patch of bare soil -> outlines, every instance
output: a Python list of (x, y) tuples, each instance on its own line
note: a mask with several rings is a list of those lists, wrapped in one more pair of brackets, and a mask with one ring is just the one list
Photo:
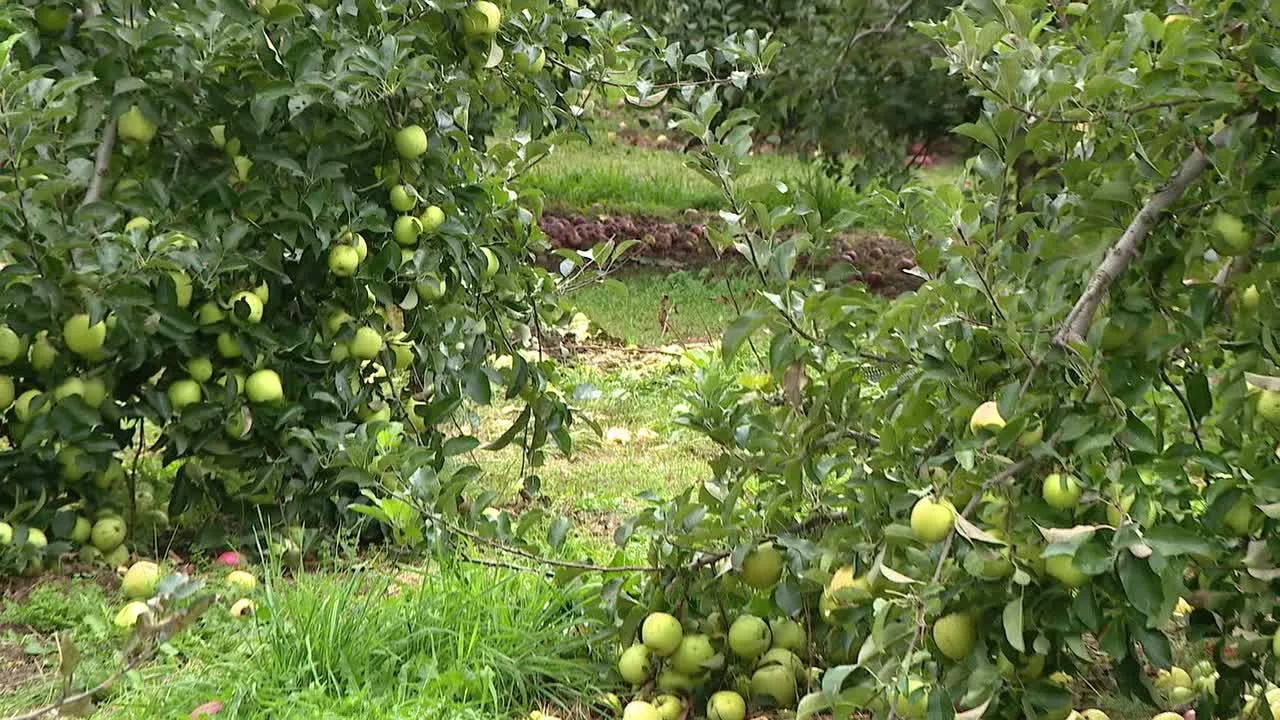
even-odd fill
[[(707, 239), (707, 223), (704, 218), (674, 219), (643, 215), (593, 215), (549, 211), (542, 217), (541, 226), (552, 247), (583, 251), (605, 241), (622, 242), (635, 239), (639, 243), (628, 252), (628, 261), (639, 264), (658, 264), (671, 267), (696, 266), (725, 261), (726, 256), (718, 256)], [(804, 265), (817, 270), (849, 269), (844, 281), (865, 284), (871, 292), (887, 297), (893, 297), (918, 288), (923, 281), (908, 272), (915, 265), (913, 250), (892, 238), (874, 233), (842, 235), (830, 256), (804, 259)], [(552, 256), (547, 263), (554, 264), (559, 260)]]
[(0, 695), (10, 694), (30, 684), (37, 682), (42, 675), (41, 665), (38, 658), (28, 654), (18, 642), (0, 642)]

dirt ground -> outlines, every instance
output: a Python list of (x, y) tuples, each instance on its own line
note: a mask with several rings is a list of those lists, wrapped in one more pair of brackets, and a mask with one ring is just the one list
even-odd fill
[[(640, 242), (628, 253), (629, 260), (677, 266), (698, 265), (723, 261), (724, 257), (718, 257), (707, 238), (707, 219), (695, 216), (678, 220), (646, 215), (595, 215), (550, 211), (542, 217), (541, 226), (553, 248), (585, 250), (605, 241), (622, 242), (633, 238)], [(804, 263), (814, 269), (828, 269), (834, 266), (846, 266), (851, 270), (848, 281), (864, 283), (870, 291), (890, 298), (919, 287), (922, 281), (906, 271), (915, 266), (912, 249), (890, 237), (872, 233), (842, 235), (828, 257), (810, 258)]]

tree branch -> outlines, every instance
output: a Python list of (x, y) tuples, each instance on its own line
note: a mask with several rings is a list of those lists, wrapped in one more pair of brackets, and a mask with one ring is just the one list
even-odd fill
[(110, 160), (117, 134), (116, 122), (108, 115), (101, 142), (96, 151), (93, 175), (91, 179), (86, 193), (80, 205), (82, 207), (100, 199), (109, 169)]
[(892, 31), (900, 20), (910, 9), (914, 4), (916, 0), (905, 0), (883, 24), (861, 30), (852, 37), (842, 50), (833, 67), (844, 67), (844, 62), (855, 46), (863, 40), (874, 35), (883, 35)]
[[(1197, 147), (1183, 162), (1177, 171), (1161, 189), (1155, 193), (1139, 211), (1121, 237), (1108, 251), (1103, 261), (1097, 268), (1086, 289), (1070, 312), (1055, 336), (1054, 342), (1061, 346), (1083, 341), (1098, 309), (1114, 281), (1124, 273), (1138, 253), (1144, 240), (1160, 222), (1162, 214), (1211, 166), (1211, 160), (1207, 150)], [(1210, 141), (1216, 148), (1225, 143), (1230, 134), (1225, 130), (1214, 134)]]

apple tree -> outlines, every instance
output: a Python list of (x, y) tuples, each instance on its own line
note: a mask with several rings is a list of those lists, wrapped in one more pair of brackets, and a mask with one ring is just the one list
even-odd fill
[[(546, 246), (535, 224), (541, 198), (516, 194), (511, 182), (551, 151), (543, 136), (578, 124), (590, 102), (596, 68), (623, 66), (634, 53), (628, 21), (565, 1), (184, 0), (180, 2), (25, 0), (0, 6), (0, 460), (0, 513), (24, 564), (37, 560), (45, 540), (60, 539), (114, 553), (134, 524), (194, 511), (207, 533), (224, 532), (218, 518), (335, 523), (377, 478), (350, 450), (363, 439), (406, 446), (414, 472), (378, 470), (452, 504), (472, 473), (445, 466), (479, 444), (452, 421), (463, 404), (518, 397), (528, 405), (510, 436), (535, 460), (549, 441), (568, 447), (571, 416), (566, 400), (548, 390), (548, 361), (521, 351), (530, 337), (567, 320), (553, 295), (556, 279), (531, 261)], [(171, 488), (135, 488), (139, 456), (177, 469)]]
[[(784, 186), (743, 187), (748, 145), (737, 141), (744, 118), (696, 111), (718, 102), (710, 90), (674, 123), (705, 141), (696, 165), (726, 188), (726, 228), (711, 239), (752, 266), (766, 291), (723, 335), (723, 360), (746, 356), (746, 366), (707, 361), (680, 418), (720, 447), (709, 480), (630, 519), (615, 534), (619, 545), (647, 541), (647, 567), (600, 581), (610, 628), (621, 636), (620, 676), (637, 688), (639, 714), (677, 698), (716, 718), (744, 718), (745, 706), (783, 706), (803, 717), (1065, 717), (1095, 700), (1100, 682), (1176, 717), (1193, 706), (1202, 717), (1277, 716), (1277, 581), (1280, 577), (1280, 393), (1275, 274), (1279, 204), (1280, 16), (1274, 3), (1186, 1), (1175, 12), (1134, 0), (1049, 4), (1019, 0), (961, 2), (945, 20), (916, 26), (944, 50), (942, 63), (982, 104), (982, 117), (955, 130), (977, 144), (960, 183), (880, 194), (880, 206), (820, 217), (811, 198)], [(797, 258), (819, 249), (868, 210), (896, 214), (896, 232), (915, 247), (921, 290), (885, 303), (839, 269), (816, 277), (797, 270)]]

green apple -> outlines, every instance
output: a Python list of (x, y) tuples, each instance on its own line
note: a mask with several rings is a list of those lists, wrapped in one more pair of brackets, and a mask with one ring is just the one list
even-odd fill
[(404, 185), (395, 185), (390, 192), (390, 204), (394, 211), (401, 213), (406, 213), (413, 209), (417, 202), (416, 197), (411, 188)]
[(13, 527), (6, 522), (0, 520), (0, 546), (4, 546), (12, 543), (13, 535)]
[(428, 139), (425, 131), (420, 125), (410, 125), (397, 131), (394, 137), (394, 144), (401, 157), (408, 159), (418, 158), (428, 150)]
[[(545, 67), (546, 61), (546, 53), (544, 49), (540, 48), (533, 48), (515, 52), (515, 65), (518, 71), (527, 74), (535, 74), (542, 71)], [(530, 55), (532, 52), (532, 60)]]
[(125, 232), (134, 232), (132, 231), (144, 232), (148, 231), (153, 225), (149, 219), (143, 216), (135, 216), (128, 221), (124, 227)]
[(47, 331), (40, 331), (30, 346), (28, 356), (32, 367), (40, 372), (52, 366), (56, 360), (58, 352), (56, 348), (50, 339)]
[(90, 356), (95, 354), (103, 347), (107, 331), (106, 325), (102, 320), (91, 326), (89, 314), (75, 314), (65, 322), (63, 328), (63, 335), (64, 343), (71, 352), (81, 356)]
[(92, 408), (100, 408), (107, 399), (107, 389), (104, 381), (99, 378), (88, 378), (83, 381), (83, 388), (82, 397), (87, 405)]
[(419, 300), (429, 303), (435, 302), (442, 298), (447, 291), (447, 286), (444, 280), (434, 273), (427, 273), (420, 278), (415, 285), (415, 287)]
[(772, 635), (772, 647), (785, 649), (799, 656), (806, 654), (808, 642), (806, 630), (800, 623), (790, 618), (776, 618), (771, 620), (769, 624)]
[(264, 305), (269, 302), (270, 294), (270, 285), (264, 280), (257, 286), (251, 292), (259, 298)]
[(769, 625), (761, 618), (748, 614), (744, 614), (735, 619), (730, 627), (728, 635), (728, 645), (731, 652), (738, 657), (747, 660), (753, 660), (763, 654), (771, 646), (772, 636)]
[(685, 701), (681, 698), (675, 695), (669, 694), (661, 694), (654, 698), (652, 705), (657, 711), (661, 720), (680, 720), (684, 717), (686, 706)]
[(233, 165), (235, 170), (233, 178), (240, 183), (248, 182), (249, 175), (254, 164), (252, 160), (243, 155), (235, 155), (232, 159)]
[(91, 541), (93, 546), (103, 553), (108, 553), (122, 545), (126, 535), (126, 527), (123, 520), (117, 517), (105, 517), (96, 522), (91, 531)]
[(350, 245), (335, 245), (330, 251), (328, 258), (328, 268), (331, 274), (337, 277), (350, 277), (354, 274), (361, 260), (357, 249)]
[(127, 546), (122, 543), (118, 545), (113, 549), (102, 554), (102, 562), (107, 566), (111, 568), (119, 568), (125, 565), (129, 559), (129, 552)]
[(135, 563), (128, 569), (122, 581), (121, 588), (123, 594), (127, 599), (134, 600), (148, 599), (155, 594), (161, 575), (161, 570), (156, 563), (143, 560)]
[(372, 360), (382, 350), (384, 343), (382, 336), (375, 330), (369, 327), (362, 327), (357, 329), (350, 344), (350, 350), (351, 356), (359, 360)]
[(198, 356), (187, 361), (185, 368), (192, 379), (199, 383), (203, 383), (208, 381), (212, 378), (213, 372), (213, 365), (211, 359), (207, 356)]
[(62, 5), (46, 4), (36, 8), (34, 12), (34, 18), (39, 29), (43, 33), (49, 35), (58, 35), (64, 32), (69, 25), (72, 15), (72, 10), (70, 6)]
[(1240, 307), (1247, 312), (1255, 311), (1259, 307), (1261, 300), (1261, 294), (1256, 285), (1251, 284), (1240, 293), (1239, 300)]
[(53, 394), (55, 401), (61, 401), (73, 396), (78, 396), (83, 397), (85, 389), (83, 381), (78, 378), (73, 377), (63, 381), (54, 389)]
[(225, 147), (226, 143), (225, 125), (214, 125), (209, 128), (211, 138), (214, 144), (217, 148), (222, 149)]
[(1255, 529), (1255, 521), (1260, 515), (1252, 499), (1247, 494), (1239, 498), (1223, 517), (1224, 524), (1233, 535), (1239, 537), (1249, 537)]
[(668, 663), (673, 669), (682, 674), (692, 676), (700, 675), (707, 669), (704, 665), (715, 656), (716, 652), (709, 637), (704, 634), (693, 634), (684, 636), (676, 650), (670, 657)]
[(972, 651), (976, 641), (976, 624), (973, 616), (963, 613), (952, 613), (938, 619), (934, 624), (933, 633), (935, 643), (942, 654), (954, 661), (964, 660)]
[(491, 279), (496, 276), (500, 268), (500, 261), (497, 255), (488, 247), (482, 247), (481, 250), (485, 258), (486, 262), (481, 274), (482, 279), (486, 281)]
[(1065, 586), (1069, 588), (1078, 588), (1086, 583), (1087, 575), (1074, 566), (1074, 557), (1066, 555), (1056, 555), (1044, 559), (1045, 572), (1056, 579)]
[[(36, 412), (32, 405), (44, 394), (37, 390), (27, 390), (18, 396), (14, 402), (14, 410), (15, 418), (20, 422), (26, 422), (32, 418)], [(46, 410), (49, 406), (45, 405), (38, 409), (42, 412)]]
[(179, 411), (188, 406), (200, 402), (202, 398), (202, 389), (196, 381), (188, 378), (177, 381), (170, 385), (167, 391), (167, 396), (170, 404), (174, 411)]
[(750, 551), (744, 559), (742, 564), (741, 579), (748, 586), (758, 590), (765, 590), (773, 587), (780, 580), (784, 566), (784, 556), (770, 543), (765, 543)]
[(969, 425), (971, 432), (975, 433), (983, 429), (996, 431), (1004, 427), (1006, 423), (999, 411), (998, 404), (992, 400), (983, 403), (976, 408), (971, 416)]
[(243, 598), (234, 602), (229, 611), (230, 615), (238, 618), (251, 617), (257, 609), (252, 600), (247, 598)]
[(356, 249), (360, 263), (366, 260), (368, 253), (368, 246), (364, 237), (357, 233), (354, 234), (348, 233), (347, 242)]
[(422, 225), (423, 232), (428, 233), (434, 233), (442, 226), (446, 218), (443, 210), (434, 204), (426, 208), (419, 218)]
[(755, 697), (764, 697), (772, 701), (775, 706), (782, 708), (790, 708), (796, 701), (797, 684), (793, 669), (780, 665), (767, 665), (756, 670), (751, 677), (751, 694)]
[(256, 578), (249, 572), (242, 570), (236, 570), (229, 573), (226, 579), (227, 584), (242, 594), (248, 594), (255, 590), (257, 583)]
[(117, 131), (119, 136), (126, 141), (141, 144), (147, 144), (151, 142), (157, 131), (157, 125), (149, 120), (137, 105), (133, 105), (117, 119)]
[(910, 525), (913, 535), (919, 540), (928, 544), (938, 543), (945, 539), (951, 532), (955, 521), (955, 510), (949, 503), (936, 501), (931, 497), (923, 497), (915, 504), (910, 515)]
[(146, 618), (148, 622), (150, 621), (151, 611), (145, 602), (138, 601), (134, 601), (129, 603), (119, 611), (113, 619), (113, 623), (120, 629), (125, 630), (133, 628), (141, 619)]
[(243, 352), (236, 338), (231, 333), (223, 332), (218, 334), (216, 341), (216, 345), (219, 355), (226, 359), (233, 359), (241, 357)]
[(0, 325), (0, 366), (7, 365), (18, 359), (22, 352), (23, 346), (22, 340), (15, 331), (5, 325)]
[(895, 700), (895, 708), (898, 715), (909, 720), (923, 720), (927, 716), (928, 700), (928, 693), (923, 682), (915, 677), (908, 682), (905, 693), (898, 694)]
[(623, 711), (622, 720), (664, 720), (657, 709), (651, 704), (645, 701), (636, 700), (629, 703)]
[(410, 246), (414, 245), (418, 242), (418, 238), (422, 231), (423, 226), (419, 218), (411, 215), (402, 215), (395, 220), (393, 227), (393, 235), (397, 243), (404, 246)]
[(74, 524), (67, 536), (67, 539), (76, 544), (84, 544), (91, 538), (92, 523), (88, 518), (81, 516), (77, 516)]
[[(250, 324), (257, 324), (263, 319), (264, 305), (262, 299), (252, 291), (241, 291), (231, 297), (230, 305), (236, 317), (240, 317)], [(239, 309), (242, 302), (245, 309)]]
[(618, 662), (618, 671), (623, 680), (633, 686), (639, 686), (649, 679), (653, 672), (653, 667), (649, 649), (641, 643), (636, 643), (627, 648), (620, 656)]
[(123, 465), (118, 459), (113, 458), (106, 469), (96, 475), (94, 479), (94, 485), (100, 490), (108, 490), (125, 477), (125, 473)]
[(1235, 256), (1247, 254), (1253, 246), (1252, 238), (1240, 218), (1225, 212), (1219, 212), (1214, 218), (1212, 224), (1214, 233), (1211, 237), (1211, 245), (1220, 255), (1229, 256)]
[(693, 678), (668, 667), (659, 671), (654, 683), (658, 690), (668, 693), (688, 694), (692, 689), (695, 683)]
[(641, 631), (641, 637), (643, 644), (656, 654), (662, 657), (670, 656), (675, 652), (683, 638), (683, 629), (679, 621), (672, 615), (660, 612), (655, 612), (648, 615), (642, 624)]
[(253, 403), (271, 403), (278, 402), (284, 399), (283, 387), (281, 378), (274, 370), (262, 369), (251, 374), (246, 381), (246, 396)]
[(1263, 390), (1258, 395), (1256, 403), (1256, 408), (1260, 417), (1269, 422), (1274, 423), (1280, 423), (1280, 391), (1272, 390)]
[(225, 319), (225, 312), (215, 304), (211, 302), (206, 302), (197, 309), (197, 323), (201, 326), (207, 326), (215, 324)]
[(414, 354), (412, 346), (401, 343), (397, 343), (392, 346), (393, 354), (395, 358), (395, 366), (400, 369), (410, 368), (414, 361)]
[(732, 691), (720, 691), (713, 694), (707, 702), (706, 711), (707, 720), (745, 720), (746, 714), (746, 703), (742, 696)]
[(6, 411), (13, 403), (15, 399), (15, 386), (11, 377), (6, 375), (0, 375), (0, 413)]
[(58, 451), (55, 457), (61, 467), (61, 478), (68, 482), (79, 482), (87, 473), (87, 469), (84, 464), (82, 451), (73, 446), (65, 446)]
[(1082, 495), (1083, 489), (1078, 480), (1070, 474), (1052, 473), (1043, 480), (1042, 495), (1046, 503), (1058, 510), (1072, 510), (1077, 506)]
[(491, 38), (497, 34), (500, 28), (501, 18), (501, 10), (493, 3), (486, 0), (478, 0), (464, 11), (464, 32), (466, 36), (473, 38)]

